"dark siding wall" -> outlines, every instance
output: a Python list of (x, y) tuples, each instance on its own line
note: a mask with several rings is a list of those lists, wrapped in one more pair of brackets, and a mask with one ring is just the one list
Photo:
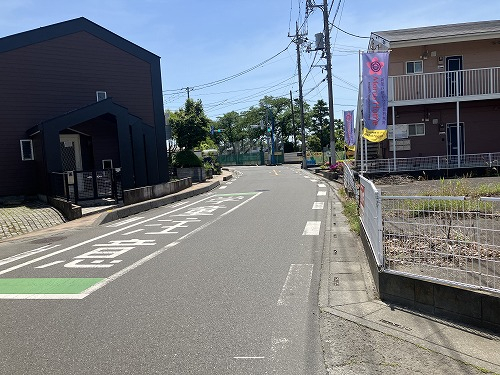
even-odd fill
[(106, 91), (115, 102), (128, 108), (130, 113), (140, 117), (148, 124), (154, 125), (154, 118), (151, 79), (151, 68), (148, 63), (121, 50), (86, 32), (80, 32), (33, 45), (2, 53), (0, 57), (0, 69), (2, 76), (0, 83), (0, 143), (1, 147), (0, 168), (0, 195), (27, 194), (34, 190), (35, 182), (35, 173), (34, 162), (21, 162), (19, 140), (24, 139), (26, 130), (41, 122), (92, 103), (96, 101), (95, 91)]
[(120, 162), (117, 127), (115, 122), (106, 120), (101, 118), (97, 118), (93, 120), (79, 125), (73, 128), (83, 133), (87, 134), (91, 137), (94, 163), (93, 169), (102, 169), (102, 159), (113, 159), (113, 167), (117, 168), (121, 166)]
[[(446, 133), (446, 123), (456, 123), (456, 103), (434, 105), (396, 108), (396, 112), (399, 116), (396, 120), (396, 124), (413, 123), (425, 123), (425, 136), (410, 137), (411, 141), (411, 151), (398, 151), (396, 157), (438, 156), (447, 154), (446, 134), (439, 134), (440, 126), (432, 123), (432, 119), (437, 119), (439, 124), (443, 124)], [(499, 152), (500, 126), (500, 101), (496, 100), (465, 102), (460, 103), (460, 122), (464, 123), (465, 153), (470, 154), (494, 152)], [(383, 146), (387, 148), (384, 157), (392, 158), (392, 150), (390, 153), (388, 143)], [(429, 122), (421, 121), (426, 117), (424, 113), (429, 113)], [(389, 123), (392, 123), (390, 112), (389, 114)]]

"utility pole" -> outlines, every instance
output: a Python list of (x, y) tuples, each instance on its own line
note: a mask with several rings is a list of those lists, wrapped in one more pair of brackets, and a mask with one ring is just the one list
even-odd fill
[[(305, 169), (307, 168), (306, 150), (305, 133), (305, 126), (304, 113), (303, 102), (302, 81), (301, 66), (300, 51), (300, 47), (303, 41), (305, 41), (301, 38), (305, 35), (299, 33), (299, 29), (297, 21), (296, 23), (296, 34), (292, 36), (290, 34), (289, 37), (294, 37), (293, 42), (296, 43), (297, 57), (298, 74), (299, 94), (300, 119), (301, 123), (301, 137), (302, 163), (302, 168)], [(292, 105), (293, 108), (293, 102)]]
[(324, 23), (325, 43), (325, 47), (327, 66), (327, 74), (328, 94), (329, 104), (330, 138), (330, 152), (331, 150), (330, 166), (336, 163), (335, 141), (334, 124), (334, 112), (333, 93), (332, 72), (331, 55), (330, 38), (330, 30), (329, 23), (328, 4), (327, 0), (323, 0), (323, 17)]
[(330, 152), (331, 150), (330, 164), (336, 164), (335, 142), (334, 121), (333, 85), (332, 80), (331, 48), (330, 41), (329, 12), (328, 14), (328, 0), (323, 0), (323, 5), (315, 5), (313, 0), (307, 0), (307, 6), (311, 8), (322, 8), (323, 13), (324, 33), (325, 45), (324, 49), (326, 60), (327, 79), (328, 91), (329, 124), (330, 132)]
[(293, 143), (295, 148), (297, 144), (296, 133), (296, 128), (294, 114), (294, 110), (292, 94), (292, 90), (290, 90), (290, 100), (292, 119), (293, 138)]
[(190, 99), (190, 87), (186, 87), (187, 94), (187, 98)]

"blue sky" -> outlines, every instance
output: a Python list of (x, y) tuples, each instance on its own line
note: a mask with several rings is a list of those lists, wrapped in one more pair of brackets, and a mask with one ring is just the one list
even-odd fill
[[(295, 32), (295, 22), (304, 23), (305, 0), (140, 0), (82, 0), (78, 1), (58, 0), (0, 0), (0, 33), (1, 37), (82, 16), (139, 45), (160, 56), (161, 62), (165, 109), (178, 110), (187, 98), (186, 87), (190, 87), (190, 98), (202, 100), (207, 115), (213, 119), (233, 110), (240, 112), (246, 110), (265, 95), (288, 97), (291, 89), (294, 98), (298, 97), (298, 90), (295, 46), (287, 35)], [(475, 3), (465, 0), (425, 0), (413, 3), (399, 0), (388, 0), (377, 2), (358, 0), (327, 1), (331, 9), (330, 21), (335, 17), (334, 24), (342, 29), (359, 36), (366, 37), (373, 31), (387, 30), (432, 25), (490, 20), (500, 18), (500, 0), (485, 0)], [(334, 28), (331, 33), (335, 117), (341, 118), (343, 110), (355, 109), (357, 99), (358, 71), (358, 50), (367, 48), (367, 39), (347, 35)], [(310, 67), (326, 63), (305, 50), (302, 54), (302, 71), (304, 82), (304, 98), (310, 105), (321, 99), (327, 101), (326, 74), (320, 67)], [(307, 24), (308, 38), (314, 41), (314, 34), (322, 31), (322, 15), (318, 8), (309, 16)], [(226, 82), (208, 87), (203, 86), (238, 74), (260, 64), (279, 53), (280, 54), (261, 66)], [(322, 0), (315, 1), (322, 5)]]

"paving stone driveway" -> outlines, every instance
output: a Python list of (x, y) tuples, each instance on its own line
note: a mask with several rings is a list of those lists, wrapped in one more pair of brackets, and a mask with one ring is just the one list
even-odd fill
[(0, 205), (0, 240), (11, 238), (19, 235), (54, 226), (65, 222), (63, 216), (56, 210), (50, 206), (40, 201), (34, 200), (27, 200), (15, 206)]

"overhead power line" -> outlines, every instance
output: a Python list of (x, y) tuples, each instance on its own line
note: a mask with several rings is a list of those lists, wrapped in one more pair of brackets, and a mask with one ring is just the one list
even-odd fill
[(333, 24), (330, 25), (332, 26), (338, 30), (348, 35), (359, 38), (364, 39), (368, 39), (371, 37), (365, 36), (361, 36), (353, 34), (344, 30), (337, 26)]
[[(278, 56), (287, 50), (293, 42), (290, 42), (287, 47), (282, 50), (271, 57), (243, 71), (233, 75), (214, 81), (203, 84), (198, 85), (190, 86), (191, 91), (204, 89), (210, 87), (221, 84), (239, 77), (252, 71), (264, 65)], [(181, 91), (187, 88), (179, 88), (181, 89), (169, 90), (164, 90), (164, 92), (176, 92)]]

